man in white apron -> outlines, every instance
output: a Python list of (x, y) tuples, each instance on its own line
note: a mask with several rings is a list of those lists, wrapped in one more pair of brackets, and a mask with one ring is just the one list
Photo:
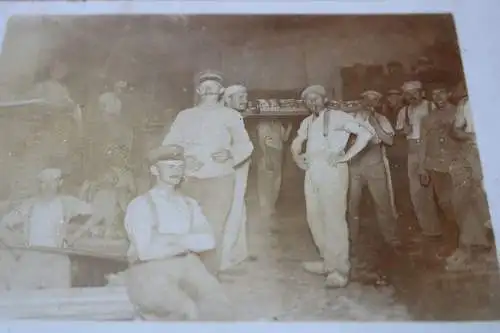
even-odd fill
[[(301, 169), (306, 170), (305, 179), (305, 191), (307, 214), (307, 220), (315, 243), (323, 261), (303, 263), (303, 268), (309, 272), (326, 276), (325, 287), (344, 287), (348, 284), (350, 267), (349, 256), (349, 238), (346, 218), (347, 198), (349, 182), (348, 161), (358, 154), (368, 143), (374, 134), (374, 130), (356, 120), (353, 116), (338, 110), (329, 110), (325, 109), (326, 93), (324, 87), (316, 85), (308, 87), (304, 90), (301, 97), (312, 114), (303, 120), (297, 133), (297, 137), (293, 140), (291, 149), (294, 160)], [(351, 134), (357, 135), (353, 145), (345, 152), (346, 145)], [(302, 154), (302, 144), (307, 141), (306, 152)]]
[(198, 256), (215, 248), (216, 243), (212, 229), (197, 202), (181, 193), (177, 188), (184, 176), (185, 164), (184, 150), (181, 146), (167, 145), (151, 151), (148, 157), (151, 173), (156, 179), (156, 185), (146, 193), (134, 199), (128, 206), (125, 219), (125, 226), (130, 242), (128, 254), (130, 266), (125, 275), (127, 291), (130, 299), (142, 319), (154, 321), (171, 320), (222, 320), (231, 318), (231, 309), (221, 285), (214, 276), (210, 274)]
[(411, 201), (413, 205), (413, 209), (422, 230), (422, 235), (431, 239), (438, 238), (442, 233), (436, 205), (431, 188), (422, 186), (420, 181), (419, 170), (420, 165), (419, 160), (419, 152), (421, 141), (420, 135), (422, 119), (427, 116), (432, 108), (432, 102), (424, 99), (423, 96), (422, 84), (417, 81), (409, 81), (404, 84), (402, 88), (405, 98), (410, 104), (402, 108), (399, 112), (396, 126), (396, 130), (406, 136), (408, 145), (408, 175)]
[(261, 212), (264, 215), (271, 215), (275, 213), (276, 205), (280, 192), (282, 180), (282, 167), (284, 156), (283, 145), (289, 138), (292, 127), (290, 123), (285, 127), (282, 121), (274, 119), (261, 119), (257, 125), (257, 134), (259, 145), (261, 149), (261, 157), (258, 163), (258, 193)]
[[(22, 227), (18, 231), (23, 237), (26, 246), (37, 246), (53, 248), (60, 248), (64, 246), (69, 221), (78, 215), (92, 215), (92, 206), (74, 197), (60, 194), (59, 190), (62, 183), (62, 177), (60, 169), (45, 169), (38, 176), (40, 187), (40, 195), (26, 201), (19, 207), (3, 217), (0, 225), (8, 230), (11, 234), (15, 233), (16, 227)], [(69, 257), (63, 254), (51, 254), (32, 251), (20, 252), (20, 256), (13, 270), (9, 283), (10, 289), (71, 288), (71, 265)]]
[(185, 149), (186, 157), (186, 180), (181, 184), (181, 189), (185, 194), (194, 198), (201, 206), (204, 213), (214, 229), (216, 240), (216, 250), (203, 253), (203, 259), (210, 271), (215, 273), (221, 270), (221, 261), (223, 237), (226, 223), (232, 207), (235, 187), (235, 168), (247, 161), (253, 150), (253, 146), (245, 127), (242, 117), (237, 111), (221, 105), (220, 98), (223, 92), (222, 77), (215, 73), (209, 72), (200, 75), (197, 93), (199, 97), (199, 104), (192, 108), (181, 111), (176, 117), (163, 141), (163, 145), (174, 144), (180, 145)]
[[(221, 263), (221, 271), (229, 268), (245, 260), (248, 256), (247, 231), (247, 213), (245, 199), (249, 169), (251, 160), (249, 159), (235, 168), (235, 182), (233, 202), (226, 224), (223, 239)], [(226, 106), (235, 110), (241, 113), (247, 109), (247, 88), (241, 85), (234, 85), (226, 88), (224, 94), (224, 101)]]
[(356, 244), (359, 230), (360, 208), (363, 188), (367, 185), (373, 200), (377, 220), (381, 232), (386, 242), (394, 247), (400, 247), (401, 243), (397, 236), (397, 213), (395, 205), (389, 164), (386, 156), (385, 145), (392, 145), (395, 133), (388, 119), (384, 116), (376, 112), (375, 109), (383, 95), (375, 91), (365, 91), (361, 96), (363, 100), (363, 109), (356, 112), (355, 117), (358, 121), (370, 124), (376, 134), (366, 148), (351, 160), (349, 164), (350, 179), (348, 212), (351, 241)]

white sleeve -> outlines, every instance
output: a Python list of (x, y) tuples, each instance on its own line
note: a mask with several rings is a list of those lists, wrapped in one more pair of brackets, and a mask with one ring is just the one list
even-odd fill
[(177, 115), (177, 116), (171, 125), (170, 128), (163, 141), (162, 144), (163, 145), (175, 144), (182, 145), (184, 136), (183, 135), (183, 130), (185, 126), (185, 122), (184, 117), (182, 111)]
[(138, 255), (141, 260), (149, 257), (150, 255), (149, 247), (151, 243), (152, 233), (152, 221), (149, 215), (147, 203), (143, 200), (138, 200), (136, 199), (130, 203), (127, 209), (125, 217), (124, 224), (129, 240), (135, 247)]
[(232, 141), (231, 152), (235, 165), (239, 165), (239, 164), (247, 159), (252, 153), (254, 148), (252, 143), (250, 139), (243, 120), (242, 116), (238, 114), (231, 118), (229, 123), (229, 127), (231, 134)]
[(297, 131), (297, 137), (301, 139), (302, 140), (307, 140), (308, 135), (308, 131), (311, 121), (310, 115), (309, 117), (305, 118), (301, 123), (298, 130)]
[(388, 135), (393, 136), (395, 135), (395, 131), (390, 122), (384, 115), (377, 114), (377, 119), (384, 132)]
[(399, 112), (397, 118), (396, 126), (396, 130), (402, 130), (404, 127), (405, 121), (406, 119), (405, 108), (402, 108)]

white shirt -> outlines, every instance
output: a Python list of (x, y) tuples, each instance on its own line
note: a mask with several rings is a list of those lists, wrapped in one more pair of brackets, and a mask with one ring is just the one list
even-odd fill
[[(357, 120), (351, 115), (339, 110), (328, 110), (327, 112), (321, 111), (318, 116), (312, 115), (303, 120), (297, 133), (298, 137), (303, 140), (307, 140), (306, 149), (306, 155), (310, 162), (321, 161), (325, 162), (330, 153), (343, 153), (351, 133), (358, 132), (361, 127), (368, 131), (373, 135), (374, 131), (370, 126)], [(323, 131), (325, 131), (324, 124), (325, 114), (328, 114), (329, 123), (326, 138)]]
[(468, 99), (461, 101), (458, 106), (456, 115), (455, 120), (455, 126), (460, 128), (464, 128), (466, 133), (475, 133), (475, 129), (469, 101)]
[[(168, 194), (160, 189), (154, 188), (145, 194), (134, 199), (128, 206), (125, 218), (125, 226), (130, 242), (130, 247), (128, 253), (129, 258), (137, 258), (141, 260), (161, 259), (167, 257), (175, 256), (177, 253), (172, 251), (163, 243), (159, 239), (161, 235), (180, 236), (195, 234), (202, 234), (204, 242), (211, 243), (206, 247), (215, 248), (215, 239), (210, 225), (197, 202), (193, 199), (181, 195), (177, 193), (172, 193)], [(148, 198), (148, 193), (154, 204), (151, 205)]]
[[(382, 129), (387, 135), (394, 136), (395, 132), (389, 120), (383, 115), (376, 112), (375, 111), (374, 115), (376, 119), (379, 123)], [(362, 122), (365, 122), (370, 126), (368, 119), (369, 113), (356, 112), (355, 117), (356, 119)], [(377, 144), (381, 143), (382, 140), (376, 135), (374, 135), (371, 140), (372, 145), (373, 144)]]
[(398, 114), (396, 126), (396, 130), (402, 130), (406, 122), (408, 121), (411, 128), (411, 132), (407, 135), (407, 139), (420, 139), (422, 119), (429, 114), (429, 109), (432, 109), (432, 103), (424, 99), (421, 104), (415, 107), (410, 105), (401, 109)]
[(101, 110), (101, 111), (106, 112), (113, 114), (120, 114), (122, 109), (122, 102), (114, 92), (108, 92), (101, 94), (99, 98), (99, 106)]
[(272, 120), (268, 121), (263, 120), (257, 124), (257, 132), (260, 143), (279, 150), (283, 149), (283, 142), (287, 140), (286, 135), (286, 130), (282, 123), (279, 121)]
[(74, 197), (68, 196), (60, 196), (48, 202), (37, 199), (32, 199), (25, 202), (19, 207), (5, 216), (2, 220), (1, 225), (10, 227), (14, 227), (19, 224), (24, 224), (25, 235), (28, 245), (35, 246), (39, 246), (58, 247), (62, 246), (65, 225), (73, 218), (80, 215), (92, 215), (92, 208), (89, 204)]
[[(180, 112), (172, 124), (169, 132), (164, 139), (163, 145), (176, 144), (183, 146), (185, 150), (186, 159), (192, 157), (204, 164), (199, 170), (190, 169), (188, 164), (185, 175), (200, 178), (220, 177), (230, 174), (234, 172), (234, 166), (239, 164), (248, 158), (251, 154), (253, 150), (253, 146), (245, 127), (242, 116), (235, 110), (220, 105), (216, 105), (212, 107), (201, 107), (197, 106)], [(224, 150), (229, 150), (233, 158), (223, 163), (218, 163), (212, 160), (212, 154)]]

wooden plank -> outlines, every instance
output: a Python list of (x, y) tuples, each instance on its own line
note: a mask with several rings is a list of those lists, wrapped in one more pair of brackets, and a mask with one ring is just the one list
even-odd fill
[(127, 258), (125, 255), (115, 254), (108, 254), (93, 250), (82, 249), (70, 248), (55, 248), (35, 246), (28, 247), (24, 246), (13, 245), (9, 245), (8, 249), (16, 251), (31, 251), (44, 253), (59, 254), (65, 254), (70, 256), (74, 256), (91, 257), (96, 258), (107, 259), (122, 262), (127, 262)]
[(0, 318), (5, 319), (53, 319), (108, 320), (128, 320), (134, 318), (134, 309), (128, 298), (127, 292), (125, 287), (100, 287), (98, 288), (81, 288), (59, 289), (50, 289), (27, 291), (11, 291), (0, 293)]
[(310, 113), (306, 111), (275, 111), (277, 112), (272, 111), (274, 112), (270, 112), (254, 113), (246, 112), (242, 113), (243, 118), (246, 119), (260, 119), (281, 118), (302, 117), (307, 117)]

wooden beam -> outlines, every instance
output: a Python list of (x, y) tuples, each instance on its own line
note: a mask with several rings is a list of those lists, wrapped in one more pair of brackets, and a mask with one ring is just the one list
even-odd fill
[(130, 320), (134, 318), (134, 309), (128, 298), (127, 292), (125, 287), (99, 287), (97, 288), (80, 288), (58, 289), (49, 289), (29, 291), (9, 291), (0, 293), (0, 318), (5, 319), (46, 319), (59, 320), (63, 319), (72, 320)]

